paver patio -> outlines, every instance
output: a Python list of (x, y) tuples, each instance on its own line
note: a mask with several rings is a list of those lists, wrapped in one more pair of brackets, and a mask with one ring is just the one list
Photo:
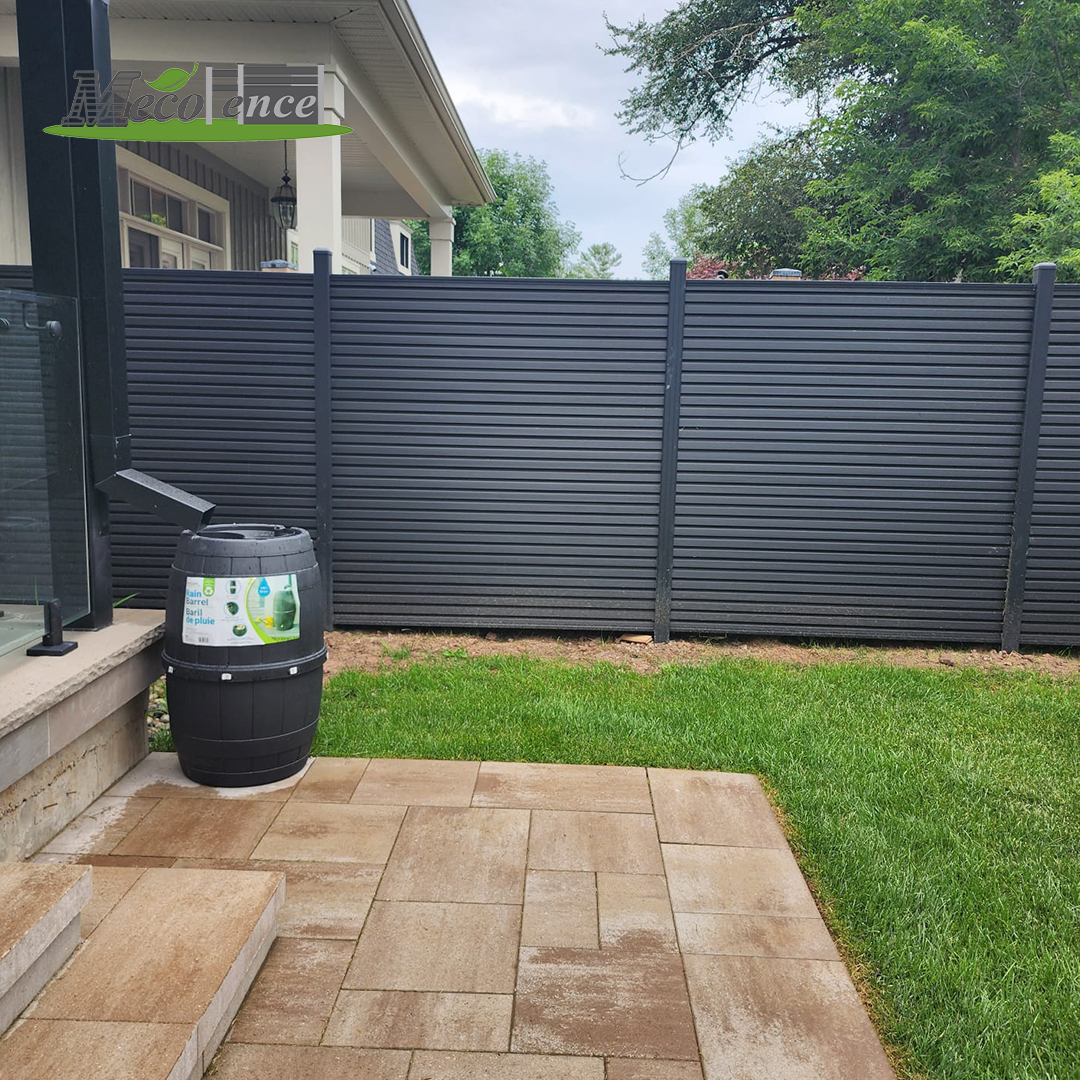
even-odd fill
[(93, 862), (95, 895), (83, 925), (87, 934), (139, 879), (145, 866), (282, 870), (287, 879), (278, 939), (237, 1017), (213, 1073), (217, 1080), (330, 1080), (351, 1075), (380, 1080), (890, 1080), (892, 1070), (757, 780), (750, 776), (642, 768), (344, 759), (316, 759), (302, 777), (265, 789), (202, 789), (183, 778), (172, 755), (153, 754), (35, 856), (39, 861)]

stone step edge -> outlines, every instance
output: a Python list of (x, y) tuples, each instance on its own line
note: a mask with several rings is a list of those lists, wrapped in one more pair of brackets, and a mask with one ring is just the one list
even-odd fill
[[(211, 1062), (276, 939), (278, 919), (285, 897), (285, 875), (266, 871), (253, 871), (261, 874), (277, 876), (278, 882), (244, 943), (237, 953), (202, 1014), (192, 1027), (191, 1033), (179, 1054), (172, 1061), (162, 1061), (160, 1070), (144, 1073), (140, 1080), (200, 1080)], [(65, 956), (51, 974), (62, 975), (79, 956), (79, 915), (77, 914), (65, 931), (73, 934), (72, 955)], [(35, 1023), (32, 1009), (6, 1032), (6, 1038), (11, 1038), (23, 1023)], [(185, 874), (185, 869), (160, 868), (158, 874)], [(51, 1074), (48, 1080), (75, 1080), (63, 1075)], [(82, 1069), (93, 1064), (83, 1060), (79, 1076), (88, 1075)], [(99, 1021), (66, 1021), (72, 1023), (95, 1024)], [(47, 978), (37, 993), (47, 990)], [(0, 1047), (3, 1043), (5, 1033), (0, 1033)], [(67, 1022), (43, 1020), (39, 1023)], [(237, 871), (220, 871), (224, 874), (233, 874)]]
[[(24, 1009), (72, 955), (80, 940), (80, 914), (92, 897), (92, 867), (87, 866), (63, 893), (53, 902), (0, 960), (0, 1037), (15, 1022)], [(27, 864), (11, 864), (21, 866), (21, 873), (28, 873)]]

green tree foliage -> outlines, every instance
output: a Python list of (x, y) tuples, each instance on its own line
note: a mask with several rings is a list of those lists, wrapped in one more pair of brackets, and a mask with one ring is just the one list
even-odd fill
[(1061, 200), (1061, 180), (1050, 137), (1076, 129), (1080, 116), (1080, 4), (1073, 0), (792, 0), (691, 0), (655, 23), (614, 28), (613, 54), (626, 58), (640, 81), (624, 102), (622, 120), (632, 130), (680, 141), (723, 134), (731, 111), (762, 79), (828, 103), (823, 115), (795, 139), (768, 140), (741, 162), (744, 184), (715, 186), (715, 202), (699, 204), (715, 230), (716, 254), (728, 260), (795, 248), (796, 256), (778, 257), (814, 274), (865, 267), (869, 277), (950, 280), (1017, 276), (1052, 234), (1038, 229), (1027, 215), (1049, 215), (1046, 200)]
[(1080, 282), (1080, 137), (1060, 133), (1051, 137), (1051, 148), (1058, 166), (1039, 175), (1034, 182), (1034, 208), (1014, 215), (1004, 239), (1007, 253), (999, 259), (999, 269), (1009, 278), (1028, 278), (1037, 262), (1055, 261), (1062, 279)]
[(809, 130), (763, 140), (735, 162), (717, 185), (697, 185), (663, 216), (668, 237), (667, 244), (654, 233), (644, 251), (644, 262), (651, 277), (666, 277), (669, 257), (691, 258), (709, 252), (723, 259), (737, 277), (760, 277), (779, 266), (802, 265), (807, 232), (805, 216), (809, 210), (825, 212), (822, 201), (810, 193), (810, 187), (835, 174), (835, 167), (823, 154)]
[[(458, 207), (454, 209), (455, 232), (453, 270), (455, 276), (555, 277), (560, 275), (580, 243), (580, 236), (572, 224), (561, 220), (554, 199), (553, 187), (544, 162), (498, 150), (480, 151), (482, 161), (496, 193), (496, 200), (491, 205), (476, 207)], [(426, 221), (412, 222), (414, 246), (421, 274), (430, 273), (430, 240)]]
[(612, 243), (605, 242), (592, 245), (584, 251), (580, 259), (570, 266), (566, 276), (573, 278), (610, 279), (614, 277), (614, 271), (621, 262), (621, 256)]

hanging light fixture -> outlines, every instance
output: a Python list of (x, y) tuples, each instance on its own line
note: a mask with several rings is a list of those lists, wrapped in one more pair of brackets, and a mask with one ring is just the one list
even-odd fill
[(282, 184), (277, 190), (271, 201), (275, 209), (278, 221), (281, 228), (286, 230), (295, 228), (297, 216), (297, 199), (295, 189), (291, 182), (288, 167), (287, 142), (284, 142), (284, 170), (282, 178)]

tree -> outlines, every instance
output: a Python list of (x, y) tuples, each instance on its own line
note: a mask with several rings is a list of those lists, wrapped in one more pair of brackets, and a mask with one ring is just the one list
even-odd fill
[(1034, 205), (1032, 209), (1015, 215), (1005, 233), (1004, 240), (1009, 250), (999, 258), (998, 267), (1007, 278), (1029, 278), (1036, 263), (1051, 261), (1057, 263), (1059, 279), (1080, 282), (1080, 137), (1058, 133), (1051, 137), (1051, 149), (1057, 166), (1037, 177), (1034, 183)]
[[(545, 162), (497, 150), (487, 150), (479, 154), (496, 193), (496, 199), (491, 205), (454, 208), (455, 235), (452, 274), (460, 276), (558, 277), (580, 242), (580, 236), (572, 224), (560, 220)], [(410, 222), (420, 273), (430, 273), (430, 240), (426, 221)]]
[(592, 244), (582, 255), (580, 259), (569, 268), (567, 276), (573, 278), (610, 279), (614, 276), (614, 270), (621, 262), (621, 256), (611, 242)]
[[(826, 211), (822, 200), (811, 193), (812, 185), (834, 174), (834, 167), (823, 155), (810, 130), (763, 140), (730, 166), (729, 172), (715, 186), (697, 185), (664, 218), (671, 246), (665, 249), (651, 240), (645, 251), (648, 263), (650, 249), (674, 251), (677, 256), (690, 259), (704, 252), (725, 261), (734, 276), (759, 277), (779, 266), (799, 266), (803, 261), (803, 248), (807, 237), (806, 212), (814, 210)], [(648, 267), (654, 276), (666, 276), (666, 259), (662, 272), (659, 264)]]
[[(676, 142), (723, 134), (731, 111), (764, 79), (798, 95), (829, 102), (828, 107), (804, 132), (818, 156), (808, 173), (804, 198), (783, 204), (786, 243), (798, 241), (798, 258), (783, 258), (815, 274), (865, 267), (870, 278), (987, 279), (1019, 272), (1015, 263), (1002, 263), (1015, 217), (1034, 210), (1035, 179), (1048, 171), (1051, 134), (1074, 130), (1080, 117), (1080, 6), (1073, 0), (995, 0), (994, 4), (963, 0), (690, 0), (657, 22), (611, 28), (616, 42), (609, 52), (624, 58), (641, 80), (624, 101), (620, 116), (629, 129)], [(756, 222), (738, 246), (770, 252), (777, 240), (768, 215), (746, 214), (741, 206), (739, 217)], [(750, 201), (765, 199), (763, 184), (784, 159), (776, 143), (754, 162), (762, 172)], [(729, 185), (719, 193), (727, 201), (708, 210), (715, 226), (721, 229), (737, 189)], [(776, 178), (800, 179), (787, 147), (790, 169), (780, 169)]]

